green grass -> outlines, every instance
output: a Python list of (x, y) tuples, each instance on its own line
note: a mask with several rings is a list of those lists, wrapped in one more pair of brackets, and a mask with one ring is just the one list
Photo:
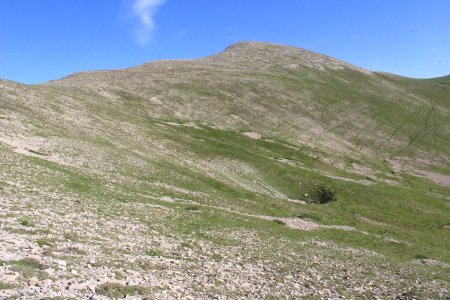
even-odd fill
[[(315, 170), (324, 169), (333, 173), (339, 172), (330, 168), (308, 155), (313, 150), (306, 147), (296, 150), (281, 143), (250, 139), (237, 132), (224, 131), (207, 127), (195, 128), (166, 125), (165, 138), (172, 141), (182, 149), (188, 149), (200, 158), (207, 160), (233, 159), (251, 166), (260, 174), (265, 182), (293, 199), (303, 199), (305, 194), (313, 195), (319, 186), (325, 186), (335, 193), (336, 201), (325, 205), (301, 205), (275, 199), (268, 195), (251, 191), (207, 176), (197, 171), (176, 164), (163, 161), (151, 162), (158, 170), (159, 180), (168, 181), (177, 177), (177, 186), (194, 191), (202, 191), (214, 196), (221, 201), (214, 204), (220, 207), (239, 207), (239, 211), (278, 217), (291, 217), (302, 216), (323, 224), (353, 226), (359, 230), (404, 241), (412, 246), (385, 242), (377, 236), (366, 236), (356, 233), (333, 230), (323, 230), (311, 233), (301, 232), (254, 218), (250, 218), (243, 222), (241, 217), (222, 211), (195, 205), (186, 205), (182, 206), (186, 213), (176, 224), (168, 224), (173, 230), (201, 236), (205, 232), (222, 228), (248, 228), (254, 230), (268, 230), (267, 236), (279, 234), (293, 239), (317, 236), (354, 247), (374, 250), (390, 256), (405, 259), (411, 259), (419, 253), (426, 252), (427, 256), (445, 261), (450, 260), (445, 250), (448, 240), (442, 238), (443, 231), (442, 224), (448, 224), (447, 208), (442, 200), (424, 193), (432, 188), (443, 193), (447, 190), (416, 177), (406, 177), (413, 187), (399, 187), (382, 184), (368, 186), (334, 179), (318, 174)], [(58, 166), (51, 164), (51, 168), (56, 168), (65, 174), (63, 184), (71, 191), (88, 196), (92, 194), (101, 198), (114, 200), (118, 198), (106, 192), (103, 196), (97, 189), (89, 186), (101, 186), (99, 179), (62, 169)], [(142, 186), (117, 185), (117, 188), (129, 192), (140, 193), (145, 186), (145, 182), (154, 180), (154, 175), (149, 177), (138, 175)], [(355, 215), (393, 225), (382, 229), (357, 219)], [(201, 198), (179, 194), (173, 191), (165, 191), (163, 195), (193, 200), (204, 204)], [(287, 158), (312, 169), (305, 169), (278, 162), (273, 157)], [(125, 201), (149, 201), (135, 196), (134, 198), (119, 198)], [(177, 205), (160, 202), (160, 204), (177, 207)], [(147, 255), (161, 255), (157, 252)], [(191, 215), (194, 210), (198, 217)], [(344, 177), (348, 173), (340, 172)]]
[(82, 238), (78, 235), (77, 234), (68, 232), (64, 234), (64, 238), (67, 240), (69, 240), (73, 242), (77, 242), (81, 241)]
[(54, 244), (50, 241), (46, 239), (40, 239), (36, 240), (36, 243), (41, 247), (45, 246), (48, 247), (52, 247)]
[(163, 252), (159, 251), (161, 250), (153, 249), (148, 249), (145, 251), (145, 255), (150, 256), (163, 256)]
[[(213, 203), (197, 196), (184, 194), (168, 189), (158, 190), (162, 195), (180, 198), (250, 214), (273, 216), (279, 218), (300, 216), (325, 225), (346, 225), (371, 234), (366, 236), (359, 233), (334, 230), (322, 230), (315, 232), (305, 232), (290, 229), (274, 222), (244, 217), (218, 209), (188, 204), (181, 205), (162, 202), (157, 203), (183, 211), (176, 223), (168, 222), (167, 227), (182, 234), (192, 234), (198, 238), (211, 239), (206, 233), (224, 228), (237, 230), (241, 228), (259, 231), (264, 237), (281, 236), (294, 240), (317, 237), (353, 247), (373, 250), (398, 259), (412, 259), (419, 254), (446, 262), (450, 261), (446, 249), (447, 241), (443, 225), (448, 224), (448, 209), (443, 200), (428, 194), (430, 189), (439, 194), (445, 194), (447, 189), (413, 176), (404, 176), (411, 185), (399, 186), (380, 184), (369, 186), (329, 178), (316, 172), (321, 169), (330, 173), (353, 178), (349, 173), (331, 168), (310, 155), (314, 150), (305, 146), (294, 149), (285, 143), (250, 139), (237, 132), (221, 130), (203, 126), (199, 128), (165, 125), (159, 128), (157, 119), (148, 124), (156, 134), (164, 134), (164, 138), (174, 143), (174, 147), (182, 152), (186, 149), (193, 152), (194, 158), (209, 161), (231, 159), (252, 167), (265, 183), (294, 199), (305, 199), (304, 194), (314, 195), (317, 187), (324, 186), (333, 191), (336, 201), (322, 205), (302, 205), (275, 198), (263, 192), (255, 192), (234, 184), (205, 175), (202, 171), (182, 166), (175, 162), (149, 160), (156, 173), (146, 175), (145, 170), (128, 168), (119, 170), (122, 175), (137, 179), (138, 184), (116, 183), (116, 192), (102, 188), (108, 182), (98, 176), (84, 173), (80, 170), (65, 167), (36, 158), (28, 158), (34, 163), (59, 175), (57, 180), (50, 183), (51, 179), (41, 184), (61, 185), (66, 191), (87, 199), (97, 199), (106, 203), (113, 201), (137, 201), (148, 202), (148, 198), (119, 196), (123, 193), (137, 195), (146, 190), (155, 191), (147, 182), (157, 181), (170, 182), (175, 178), (177, 187), (205, 193), (215, 198)], [(360, 220), (357, 215), (390, 225), (381, 228)], [(406, 242), (409, 246), (386, 242), (379, 235)], [(273, 157), (289, 159), (305, 168), (279, 162)], [(146, 255), (162, 255), (156, 249)], [(79, 239), (68, 235), (67, 239)]]
[(28, 227), (33, 227), (34, 225), (32, 221), (28, 218), (21, 218), (19, 221), (20, 225)]
[(30, 278), (34, 276), (36, 276), (39, 278), (45, 278), (47, 274), (42, 271), (48, 267), (37, 260), (32, 258), (24, 258), (24, 259), (13, 261), (6, 261), (0, 262), (2, 264), (10, 265), (18, 272), (22, 273), (25, 278)]
[[(294, 199), (302, 199), (305, 193), (313, 194), (318, 185), (324, 185), (335, 193), (335, 202), (323, 206), (311, 205), (296, 205), (229, 186), (217, 181), (178, 167), (177, 173), (185, 173), (188, 178), (195, 178), (194, 182), (183, 186), (195, 190), (206, 190), (228, 199), (234, 199), (233, 203), (239, 202), (239, 207), (244, 211), (249, 211), (253, 213), (287, 217), (298, 216), (312, 216), (316, 222), (333, 225), (350, 225), (374, 235), (389, 237), (403, 241), (411, 246), (387, 242), (376, 236), (366, 236), (361, 234), (336, 230), (322, 230), (314, 234), (294, 232), (288, 233), (294, 237), (315, 235), (330, 240), (360, 248), (370, 249), (402, 259), (412, 259), (421, 249), (434, 258), (446, 261), (450, 259), (445, 250), (448, 239), (442, 239), (443, 232), (438, 225), (448, 223), (448, 209), (443, 201), (424, 193), (431, 187), (436, 188), (434, 184), (413, 176), (407, 179), (417, 188), (399, 187), (382, 184), (368, 186), (327, 178), (314, 172), (279, 163), (267, 157), (285, 157), (303, 164), (313, 163), (300, 150), (296, 151), (278, 144), (264, 141), (256, 141), (242, 137), (239, 133), (225, 132), (209, 128), (174, 127), (169, 137), (184, 147), (194, 150), (197, 155), (211, 159), (231, 157), (251, 165), (261, 173), (267, 182)], [(192, 222), (192, 216), (188, 215), (186, 223), (182, 222), (178, 225), (185, 232), (201, 232), (212, 230), (216, 227), (237, 227), (248, 226), (255, 229), (254, 223), (260, 223), (256, 220), (235, 224), (215, 214), (210, 218), (210, 211), (202, 213), (200, 222)], [(355, 218), (355, 214), (392, 225), (382, 229)], [(238, 199), (249, 199), (258, 204), (252, 205)], [(282, 228), (284, 236), (290, 230)], [(272, 228), (277, 232), (281, 228)], [(264, 228), (271, 228), (265, 223)], [(178, 181), (182, 186), (184, 181)]]
[(100, 295), (115, 299), (126, 298), (124, 297), (131, 296), (139, 296), (141, 297), (146, 295), (149, 291), (149, 289), (144, 287), (138, 286), (123, 286), (116, 284), (105, 284), (98, 286), (96, 289), (96, 293)]
[(7, 290), (16, 288), (16, 285), (7, 283), (4, 283), (0, 282), (0, 290)]

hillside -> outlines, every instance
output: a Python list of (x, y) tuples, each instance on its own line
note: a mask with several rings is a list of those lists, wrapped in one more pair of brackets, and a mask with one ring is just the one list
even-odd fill
[(79, 73), (41, 85), (24, 85), (0, 79), (0, 297), (84, 297), (95, 294), (107, 298), (137, 295), (162, 299), (189, 296), (195, 298), (283, 298), (340, 296), (371, 297), (391, 297), (406, 293), (423, 298), (436, 298), (449, 294), (450, 154), (450, 77), (420, 80), (369, 71), (329, 57), (294, 47), (250, 42), (232, 45), (220, 54), (196, 60), (158, 61), (122, 70)]

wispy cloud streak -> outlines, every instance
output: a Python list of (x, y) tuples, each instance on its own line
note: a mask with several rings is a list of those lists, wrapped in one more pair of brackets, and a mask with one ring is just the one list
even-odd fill
[(135, 35), (137, 43), (141, 46), (146, 45), (150, 40), (152, 34), (155, 29), (155, 25), (154, 16), (157, 10), (166, 0), (134, 0), (130, 8), (133, 16), (138, 18), (140, 23), (138, 28), (136, 30)]

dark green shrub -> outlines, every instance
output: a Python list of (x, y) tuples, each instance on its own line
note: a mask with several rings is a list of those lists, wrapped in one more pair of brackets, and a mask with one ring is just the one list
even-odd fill
[(320, 204), (331, 202), (336, 200), (333, 191), (330, 190), (324, 187), (319, 187), (316, 193)]
[(336, 199), (335, 195), (333, 191), (325, 187), (321, 186), (319, 186), (316, 191), (316, 202), (322, 204), (328, 203), (334, 201), (336, 201)]
[(274, 221), (274, 222), (280, 225), (285, 225), (285, 223), (283, 221), (276, 219), (272, 221)]
[(193, 205), (184, 207), (185, 210), (190, 211), (199, 211), (199, 207), (195, 206), (191, 206)]

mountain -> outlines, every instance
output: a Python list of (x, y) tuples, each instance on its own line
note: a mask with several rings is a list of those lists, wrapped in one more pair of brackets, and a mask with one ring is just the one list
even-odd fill
[(389, 297), (409, 293), (412, 297), (436, 298), (449, 294), (450, 257), (448, 252), (450, 215), (450, 77), (430, 79), (411, 79), (391, 74), (374, 72), (322, 55), (294, 47), (247, 41), (230, 46), (222, 53), (201, 59), (159, 61), (121, 70), (79, 73), (40, 85), (26, 85), (0, 80), (0, 240), (0, 296), (82, 298), (96, 294), (111, 298), (136, 295), (158, 298), (280, 298), (352, 296), (357, 297)]

